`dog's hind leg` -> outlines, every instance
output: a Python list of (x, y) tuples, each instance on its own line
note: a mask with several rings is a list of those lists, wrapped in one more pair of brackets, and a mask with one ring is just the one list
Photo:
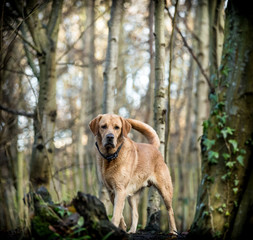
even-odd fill
[(134, 194), (136, 195), (130, 196), (128, 197), (128, 201), (130, 206), (132, 210), (131, 215), (131, 227), (129, 231), (127, 232), (130, 233), (135, 233), (137, 228), (139, 214), (138, 216), (138, 209), (139, 197), (139, 193)]
[(171, 180), (171, 177), (168, 169), (163, 168), (163, 169), (164, 170), (160, 169), (160, 175), (156, 177), (157, 181), (155, 184), (155, 185), (162, 197), (164, 201), (166, 208), (168, 212), (169, 218), (169, 229), (170, 233), (174, 233), (175, 234), (177, 232), (172, 204), (173, 188)]

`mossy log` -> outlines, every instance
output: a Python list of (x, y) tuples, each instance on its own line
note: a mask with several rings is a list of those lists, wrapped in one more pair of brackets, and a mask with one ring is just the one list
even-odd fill
[(51, 197), (46, 188), (40, 187), (37, 192), (26, 194), (25, 202), (33, 213), (33, 216), (31, 221), (32, 233), (32, 237), (36, 239), (63, 239), (61, 238), (72, 239), (86, 237), (89, 239), (128, 239), (127, 233), (113, 225), (107, 217), (105, 208), (102, 202), (94, 196), (78, 192), (77, 196), (73, 199), (72, 203), (68, 205), (56, 204), (52, 202)]
[(106, 236), (111, 236), (107, 239), (128, 239), (128, 235), (122, 230), (114, 226), (108, 219), (104, 205), (101, 201), (94, 196), (91, 195), (78, 192), (77, 197), (73, 199), (73, 204), (78, 213), (84, 218), (84, 223), (83, 227), (87, 229), (87, 231), (93, 239), (101, 239)]

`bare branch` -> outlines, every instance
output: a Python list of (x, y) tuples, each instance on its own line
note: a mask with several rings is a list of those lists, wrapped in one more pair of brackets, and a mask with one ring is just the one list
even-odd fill
[(24, 111), (22, 111), (11, 109), (8, 108), (3, 106), (0, 104), (0, 110), (2, 110), (14, 115), (18, 115), (23, 116), (30, 118), (34, 118), (35, 114), (33, 113), (28, 113)]
[(58, 28), (60, 19), (59, 15), (61, 15), (62, 10), (63, 0), (54, 0), (52, 4), (52, 7), (50, 17), (48, 24), (48, 35), (51, 36), (53, 35), (57, 28)]
[[(175, 28), (181, 37), (183, 42), (185, 46), (188, 50), (191, 55), (197, 64), (199, 68), (202, 75), (203, 75), (207, 82), (211, 92), (212, 94), (215, 90), (214, 89), (214, 87), (211, 83), (209, 78), (206, 74), (202, 66), (197, 57), (194, 53), (192, 48), (190, 47), (185, 38), (178, 27), (176, 25)], [(170, 13), (168, 8), (167, 7), (167, 11), (170, 18), (173, 19), (173, 18)]]
[(83, 36), (86, 32), (98, 19), (106, 14), (109, 10), (109, 9), (108, 7), (105, 11), (98, 16), (97, 17), (94, 21), (95, 22), (93, 22), (88, 26), (87, 27), (84, 31), (82, 31), (78, 38), (69, 46), (68, 47), (66, 51), (57, 59), (57, 62), (61, 60), (65, 55), (69, 53), (69, 52), (77, 43)]
[[(21, 40), (27, 44), (38, 53), (41, 53), (41, 51), (35, 46), (28, 41), (18, 32), (17, 28), (15, 28), (7, 22), (7, 24), (12, 30), (13, 28), (13, 30), (21, 39)], [(20, 25), (23, 23), (21, 22), (19, 25)]]

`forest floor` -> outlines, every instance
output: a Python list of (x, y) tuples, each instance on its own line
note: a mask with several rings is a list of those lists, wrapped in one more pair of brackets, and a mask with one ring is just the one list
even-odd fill
[(107, 217), (105, 208), (102, 202), (94, 196), (78, 192), (77, 195), (70, 204), (66, 205), (53, 203), (50, 195), (46, 188), (41, 187), (37, 192), (27, 194), (23, 201), (29, 206), (33, 206), (30, 210), (31, 220), (31, 229), (18, 229), (11, 231), (0, 231), (0, 239), (8, 240), (9, 239), (39, 239), (50, 239), (54, 240), (67, 239), (93, 239), (132, 240), (161, 240), (182, 239), (186, 239), (187, 233), (184, 233), (175, 235), (173, 234), (160, 232), (159, 228), (155, 229), (156, 223), (151, 221), (149, 226), (144, 230), (140, 230), (136, 233), (132, 234), (128, 234), (119, 228), (115, 227)]
[(177, 236), (173, 234), (160, 233), (147, 231), (141, 230), (136, 233), (132, 234), (129, 234), (129, 239), (132, 240), (169, 240), (186, 239), (186, 233), (178, 234)]
[[(181, 240), (186, 239), (186, 233), (178, 234), (177, 236), (172, 234), (160, 233), (149, 231), (139, 230), (139, 231), (133, 234), (128, 234), (128, 237), (125, 239), (134, 240)], [(0, 230), (0, 239), (7, 240), (15, 240), (20, 239), (26, 240), (33, 239), (37, 239), (36, 236), (28, 236), (23, 233), (19, 230), (13, 230), (15, 231), (1, 232)], [(60, 238), (54, 238), (57, 239), (62, 239)], [(110, 239), (110, 238), (111, 237), (107, 238)]]

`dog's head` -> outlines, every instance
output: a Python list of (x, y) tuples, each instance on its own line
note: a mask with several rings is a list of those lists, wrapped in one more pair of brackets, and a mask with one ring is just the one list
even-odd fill
[(113, 148), (115, 148), (120, 141), (123, 137), (127, 137), (127, 134), (130, 132), (131, 128), (131, 124), (125, 119), (117, 115), (111, 114), (105, 114), (101, 115), (101, 114), (94, 119), (89, 123), (89, 126), (94, 135), (98, 137), (98, 139), (100, 139), (102, 146), (108, 149)]

